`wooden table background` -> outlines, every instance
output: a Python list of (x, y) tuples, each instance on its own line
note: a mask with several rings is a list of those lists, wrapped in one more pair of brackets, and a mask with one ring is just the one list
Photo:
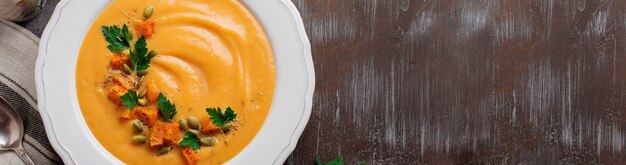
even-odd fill
[[(341, 155), (349, 164), (364, 162), (371, 164), (478, 164), (623, 164), (626, 160), (625, 144), (626, 114), (626, 64), (626, 1), (594, 0), (497, 0), (479, 1), (439, 0), (293, 0), (302, 15), (312, 46), (317, 81), (311, 118), (295, 150), (285, 164), (312, 164), (316, 154), (327, 161)], [(58, 0), (49, 0), (43, 15), (23, 25), (39, 36)]]

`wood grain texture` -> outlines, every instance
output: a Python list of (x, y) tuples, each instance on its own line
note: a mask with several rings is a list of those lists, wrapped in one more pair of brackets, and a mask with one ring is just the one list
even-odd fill
[(302, 15), (312, 46), (317, 80), (312, 116), (296, 149), (285, 164), (312, 164), (316, 154), (327, 161), (341, 155), (350, 164), (365, 162), (372, 164), (590, 164), (623, 164), (626, 160), (625, 144), (626, 114), (626, 64), (626, 1), (569, 0), (565, 1), (545, 0), (498, 0), (494, 1), (428, 0), (293, 0)]

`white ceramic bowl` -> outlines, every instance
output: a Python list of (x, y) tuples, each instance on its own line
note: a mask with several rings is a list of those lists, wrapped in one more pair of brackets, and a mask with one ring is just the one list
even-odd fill
[[(40, 47), (36, 67), (37, 94), (39, 110), (43, 119), (48, 137), (53, 147), (66, 164), (124, 164), (102, 147), (88, 128), (80, 110), (77, 98), (75, 80), (75, 72), (78, 53), (87, 30), (93, 21), (112, 0), (62, 0), (58, 4), (53, 15), (44, 32), (40, 42)], [(275, 94), (270, 112), (263, 126), (251, 143), (227, 164), (282, 164), (294, 149), (298, 140), (306, 125), (310, 116), (315, 79), (310, 47), (299, 13), (290, 0), (242, 0), (255, 15), (267, 32), (274, 53), (276, 65), (276, 85)]]

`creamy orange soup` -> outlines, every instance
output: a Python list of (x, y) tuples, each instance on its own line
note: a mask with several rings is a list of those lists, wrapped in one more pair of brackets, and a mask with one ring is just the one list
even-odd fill
[[(109, 90), (106, 84), (111, 73), (111, 52), (101, 30), (101, 26), (118, 25), (144, 20), (143, 15), (144, 8), (149, 5), (154, 5), (154, 12), (150, 19), (154, 21), (154, 33), (147, 41), (147, 47), (151, 50), (158, 50), (158, 55), (151, 59), (150, 70), (146, 75), (143, 82), (154, 82), (159, 88), (176, 106), (178, 112), (174, 117), (174, 121), (178, 121), (191, 114), (201, 120), (209, 120), (205, 107), (231, 107), (238, 115), (237, 130), (216, 137), (219, 141), (215, 146), (202, 146), (198, 154), (201, 159), (197, 164), (221, 164), (232, 158), (248, 145), (260, 129), (268, 113), (273, 95), (275, 80), (274, 60), (270, 46), (262, 27), (242, 3), (237, 0), (114, 0), (93, 23), (84, 40), (79, 55), (76, 72), (77, 95), (82, 113), (91, 131), (103, 147), (120, 160), (128, 164), (186, 164), (179, 147), (174, 147), (169, 153), (159, 156), (155, 154), (155, 148), (146, 145), (132, 143), (130, 139), (137, 134), (132, 128), (130, 120), (120, 118), (121, 107), (111, 102), (107, 97)], [(133, 39), (139, 38), (136, 34)]]

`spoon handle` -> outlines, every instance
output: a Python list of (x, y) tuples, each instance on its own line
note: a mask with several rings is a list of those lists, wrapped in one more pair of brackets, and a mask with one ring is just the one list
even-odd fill
[(19, 145), (15, 148), (13, 149), (26, 165), (34, 165), (34, 163), (33, 162), (25, 151), (21, 144)]

